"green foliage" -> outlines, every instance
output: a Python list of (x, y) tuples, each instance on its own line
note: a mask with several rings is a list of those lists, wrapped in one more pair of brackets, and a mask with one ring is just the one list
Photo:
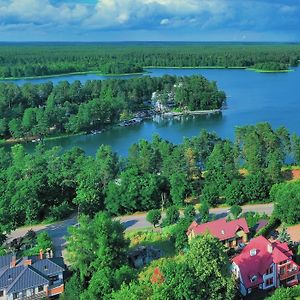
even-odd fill
[(92, 220), (88, 217), (84, 215), (80, 217), (78, 227), (69, 228), (71, 235), (68, 240), (68, 259), (72, 265), (72, 269), (76, 271), (85, 289), (81, 293), (80, 299), (110, 299), (111, 292), (115, 289), (119, 289), (121, 284), (130, 282), (133, 279), (135, 279), (135, 273), (127, 264), (127, 255), (129, 242), (124, 237), (124, 227), (117, 221), (113, 221), (107, 213), (101, 212), (94, 216)]
[(226, 203), (230, 205), (235, 205), (243, 203), (245, 200), (244, 189), (244, 183), (242, 180), (238, 179), (234, 179), (226, 188), (224, 192), (224, 196), (226, 200)]
[(0, 69), (0, 77), (16, 77), (50, 75), (84, 71), (100, 71), (106, 73), (117, 73), (140, 72), (142, 67), (148, 66), (177, 67), (253, 67), (270, 70), (280, 70), (290, 65), (295, 66), (298, 64), (299, 54), (299, 46), (296, 44), (277, 45), (273, 44), (265, 45), (257, 44), (245, 45), (215, 44), (211, 45), (191, 44), (186, 44), (182, 45), (174, 44), (165, 45), (154, 43), (140, 44), (121, 44), (93, 44), (83, 45), (77, 44), (67, 45), (48, 44), (46, 45), (22, 45), (22, 47), (17, 47), (13, 45), (2, 45), (1, 49), (2, 63)]
[(177, 207), (175, 206), (170, 206), (166, 211), (166, 215), (163, 221), (163, 225), (166, 226), (174, 224), (178, 222), (179, 218), (180, 215)]
[(73, 210), (70, 205), (66, 201), (64, 202), (63, 202), (57, 206), (53, 206), (50, 210), (49, 213), (49, 217), (56, 221), (64, 219), (68, 217), (73, 211)]
[(44, 254), (50, 250), (54, 250), (53, 243), (48, 233), (44, 231), (38, 234), (37, 234), (35, 243), (34, 247), (24, 251), (23, 255), (29, 256), (32, 255), (38, 255), (42, 250)]
[(60, 296), (60, 299), (65, 300), (80, 300), (80, 296), (83, 289), (83, 287), (82, 282), (81, 282), (77, 273), (74, 273), (70, 279), (66, 282), (65, 287), (64, 293)]
[(146, 218), (148, 222), (150, 222), (154, 227), (159, 224), (161, 217), (161, 211), (158, 209), (153, 209), (155, 210), (150, 210), (147, 214)]
[(68, 259), (72, 265), (73, 269), (79, 272), (81, 279), (91, 276), (94, 272), (96, 270), (106, 267), (115, 269), (123, 265), (126, 261), (126, 253), (128, 245), (128, 241), (124, 239), (123, 233), (124, 229), (122, 225), (117, 221), (112, 221), (109, 215), (101, 211), (100, 213), (96, 214), (93, 220), (84, 215), (80, 217), (79, 221), (80, 227), (71, 227), (70, 230), (71, 235), (68, 240)]
[(175, 241), (175, 247), (178, 252), (181, 252), (187, 250), (188, 246), (188, 238), (186, 232), (191, 223), (191, 219), (186, 217), (182, 219), (175, 225), (175, 231), (174, 229), (173, 237)]
[(234, 218), (237, 219), (241, 213), (242, 212), (242, 208), (241, 207), (237, 205), (233, 205), (230, 209), (230, 211)]
[(298, 299), (297, 296), (300, 296), (300, 291), (299, 287), (286, 288), (282, 287), (277, 289), (276, 289), (273, 295), (272, 296), (267, 298), (267, 300), (294, 300)]
[(21, 137), (41, 137), (54, 134), (88, 132), (95, 129), (100, 129), (117, 122), (124, 118), (124, 111), (129, 115), (133, 115), (138, 111), (145, 109), (144, 101), (151, 99), (152, 93), (166, 91), (175, 93), (175, 83), (185, 83), (185, 89), (191, 90), (193, 97), (187, 98), (181, 104), (186, 107), (192, 101), (194, 109), (201, 109), (220, 108), (225, 100), (225, 94), (219, 91), (215, 83), (209, 81), (201, 76), (195, 76), (191, 79), (187, 77), (165, 76), (158, 78), (144, 76), (139, 78), (109, 80), (105, 81), (89, 81), (82, 85), (78, 80), (71, 84), (67, 81), (63, 81), (54, 86), (50, 83), (36, 85), (30, 84), (19, 86), (12, 83), (0, 83), (0, 138), (6, 139), (12, 137), (17, 139)]
[(215, 238), (208, 234), (197, 237), (191, 242), (190, 249), (187, 255), (187, 264), (192, 269), (193, 275), (196, 279), (198, 284), (198, 297), (201, 299), (234, 299), (235, 293), (235, 285), (234, 280), (231, 276), (229, 268), (229, 260), (223, 245)]
[(275, 208), (274, 215), (283, 222), (289, 224), (296, 224), (300, 222), (300, 185), (299, 180), (295, 182), (281, 183), (272, 187), (270, 195), (271, 199), (275, 202)]
[(292, 137), (292, 151), (295, 162), (298, 165), (300, 165), (300, 137), (298, 137), (298, 136), (294, 134)]
[(234, 151), (233, 146), (229, 141), (225, 141), (216, 144), (210, 156), (206, 165), (205, 182), (202, 194), (202, 200), (206, 201), (213, 206), (218, 204), (220, 198), (224, 193), (228, 184), (233, 180), (238, 177), (237, 169), (234, 158)]
[(236, 133), (236, 144), (241, 149), (239, 157), (245, 160), (245, 166), (251, 175), (257, 174), (258, 172), (263, 173), (264, 176), (273, 183), (278, 183), (281, 179), (281, 170), (286, 151), (289, 145), (289, 140), (283, 137), (283, 130), (273, 131), (269, 123), (260, 123), (254, 126), (248, 126), (237, 128)]
[(257, 63), (252, 66), (252, 68), (260, 70), (273, 71), (287, 70), (289, 67), (289, 65), (287, 64), (282, 63), (278, 62), (274, 62), (270, 61), (271, 62)]
[(104, 208), (104, 191), (107, 186), (117, 175), (119, 170), (118, 159), (116, 154), (112, 152), (111, 147), (102, 145), (97, 151), (95, 159), (91, 158), (86, 159), (86, 161), (79, 174), (77, 175), (78, 187), (76, 191), (76, 197), (74, 201), (79, 207), (79, 212), (92, 216), (100, 210)]
[(253, 228), (260, 220), (267, 220), (270, 218), (265, 214), (261, 214), (250, 211), (251, 212), (246, 212), (241, 215), (241, 217), (245, 217), (246, 220), (249, 227), (249, 228)]
[[(86, 156), (81, 149), (76, 148), (62, 153), (60, 148), (46, 150), (42, 143), (37, 146), (35, 153), (27, 154), (22, 145), (13, 146), (10, 152), (0, 149), (0, 232), (7, 232), (21, 225), (35, 223), (46, 219), (56, 220), (67, 217), (72, 211), (77, 211), (81, 214), (86, 214), (92, 217), (102, 209), (113, 215), (117, 215), (162, 208), (165, 209), (173, 205), (183, 208), (185, 199), (199, 198), (202, 209), (202, 222), (208, 219), (208, 207), (226, 202), (231, 205), (240, 204), (246, 201), (264, 201), (268, 199), (271, 185), (282, 178), (275, 176), (279, 168), (277, 155), (280, 151), (280, 158), (287, 154), (289, 134), (282, 128), (273, 132), (267, 124), (260, 124), (256, 126), (241, 128), (237, 131), (236, 145), (203, 131), (197, 136), (190, 139), (185, 139), (183, 144), (175, 145), (156, 136), (150, 141), (143, 140), (131, 147), (127, 158), (121, 159), (107, 146), (101, 146), (95, 157)], [(254, 135), (258, 137), (255, 151), (262, 152), (264, 164), (246, 153), (255, 146), (248, 144), (248, 135)], [(297, 194), (294, 186), (293, 191), (287, 191), (292, 199), (292, 208), (297, 207)], [(244, 161), (250, 166), (250, 172), (240, 176), (239, 171)], [(292, 216), (292, 222), (297, 222), (297, 209), (289, 210), (283, 212), (283, 217), (289, 211)], [(240, 161), (246, 154), (248, 158)], [(271, 200), (278, 200), (272, 195)], [(276, 184), (272, 192), (275, 193)]]
[[(175, 98), (175, 103), (180, 107), (186, 107), (192, 111), (197, 110), (201, 110), (214, 109), (221, 108), (226, 98), (225, 93), (217, 90), (216, 82), (210, 82), (203, 77), (199, 76), (191, 76), (179, 81), (174, 90)], [(207, 99), (210, 98), (210, 102), (208, 105)]]
[(192, 221), (193, 221), (196, 215), (195, 207), (193, 205), (189, 205), (185, 207), (184, 211), (184, 215), (185, 219)]
[(291, 244), (291, 238), (288, 232), (287, 231), (286, 225), (285, 227), (284, 225), (278, 235), (278, 238), (277, 238), (280, 242), (284, 243), (285, 242), (289, 244), (290, 242)]
[(209, 221), (209, 211), (210, 207), (207, 201), (203, 201), (201, 204), (199, 212), (200, 213), (201, 223), (204, 223)]
[(280, 224), (281, 223), (279, 219), (274, 216), (274, 214), (273, 214), (270, 219), (267, 225), (261, 229), (256, 233), (256, 236), (264, 235), (263, 236), (268, 238), (270, 233), (277, 228)]

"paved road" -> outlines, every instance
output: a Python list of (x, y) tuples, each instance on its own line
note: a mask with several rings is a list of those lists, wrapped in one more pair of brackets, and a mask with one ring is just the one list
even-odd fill
[[(53, 241), (55, 248), (56, 255), (63, 255), (66, 243), (65, 237), (69, 234), (67, 228), (70, 226), (74, 226), (77, 222), (76, 216), (74, 216), (69, 219), (54, 224), (48, 225), (38, 225), (27, 227), (23, 227), (16, 230), (9, 235), (8, 241), (25, 235), (27, 231), (31, 229), (37, 232), (46, 231), (48, 232)], [(142, 213), (128, 216), (117, 217), (127, 230), (147, 228), (152, 226), (146, 219), (146, 214)], [(270, 204), (248, 205), (243, 206), (243, 212), (256, 211), (254, 212), (265, 213), (270, 216), (273, 210), (273, 205), (271, 202)], [(210, 210), (210, 213), (216, 214), (220, 217), (225, 217), (228, 212), (228, 208), (214, 208)]]

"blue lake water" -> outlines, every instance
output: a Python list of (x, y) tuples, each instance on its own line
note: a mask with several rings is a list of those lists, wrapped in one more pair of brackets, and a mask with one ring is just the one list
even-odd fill
[[(284, 73), (258, 73), (246, 70), (232, 69), (149, 69), (147, 75), (154, 76), (170, 75), (187, 76), (199, 74), (217, 82), (219, 88), (225, 91), (228, 97), (227, 108), (218, 114), (206, 116), (200, 116), (166, 119), (148, 120), (139, 125), (123, 128), (115, 128), (96, 135), (87, 135), (68, 137), (45, 142), (47, 147), (60, 146), (67, 150), (77, 145), (84, 149), (88, 155), (93, 155), (101, 144), (108, 144), (121, 155), (126, 155), (130, 145), (143, 138), (149, 140), (153, 134), (158, 134), (163, 138), (175, 143), (181, 143), (184, 137), (190, 137), (196, 135), (204, 128), (210, 131), (214, 131), (222, 137), (233, 139), (235, 127), (262, 122), (270, 122), (274, 128), (285, 125), (293, 133), (300, 134), (300, 69), (295, 67), (294, 72)], [(55, 84), (65, 79), (71, 83), (78, 79), (83, 83), (89, 80), (105, 80), (113, 77), (99, 76), (95, 74), (75, 75), (48, 78), (13, 81), (20, 85), (26, 82), (39, 83), (46, 82), (50, 80)], [(35, 143), (29, 143), (24, 146), (30, 151), (35, 147)], [(121, 76), (112, 78), (128, 78), (136, 76)]]

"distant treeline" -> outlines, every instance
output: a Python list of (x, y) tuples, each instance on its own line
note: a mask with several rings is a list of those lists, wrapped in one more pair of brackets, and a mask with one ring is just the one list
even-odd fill
[(96, 71), (103, 73), (132, 73), (141, 72), (143, 67), (150, 66), (177, 67), (243, 67), (247, 68), (266, 63), (272, 63), (269, 67), (275, 63), (277, 71), (278, 65), (291, 66), (296, 66), (300, 57), (300, 45), (294, 44), (289, 44), (285, 45), (279, 44), (186, 44), (160, 44), (156, 43), (136, 44), (63, 44), (17, 45), (4, 45), (0, 46), (0, 76), (5, 78), (14, 77), (37, 76), (59, 74), (75, 72)]
[[(34, 153), (27, 154), (22, 145), (15, 145), (10, 152), (0, 147), (0, 233), (13, 229), (24, 224), (28, 224), (50, 218), (59, 219), (65, 217), (74, 209), (91, 216), (102, 210), (108, 211), (113, 216), (175, 205), (182, 208), (191, 198), (205, 206), (215, 206), (224, 203), (231, 205), (244, 203), (250, 201), (263, 201), (269, 198), (271, 187), (276, 184), (271, 195), (277, 202), (280, 197), (288, 210), (280, 210), (282, 217), (285, 216), (289, 224), (300, 221), (299, 206), (295, 201), (299, 201), (299, 188), (289, 196), (285, 196), (279, 183), (285, 180), (282, 170), (285, 159), (292, 155), (296, 163), (300, 165), (300, 137), (291, 136), (285, 128), (272, 129), (269, 124), (264, 123), (254, 126), (241, 127), (236, 130), (235, 143), (220, 138), (215, 134), (202, 131), (198, 136), (185, 140), (181, 145), (175, 145), (157, 136), (150, 142), (142, 140), (130, 147), (128, 157), (122, 158), (115, 154), (109, 146), (101, 145), (95, 157), (88, 156), (78, 147), (63, 153), (58, 147), (46, 151), (42, 143), (37, 146)], [(292, 191), (290, 184), (287, 189)], [(294, 184), (299, 186), (299, 181)]]
[(0, 138), (5, 139), (12, 137), (17, 138), (32, 136), (43, 136), (55, 133), (75, 133), (97, 129), (101, 129), (105, 126), (127, 118), (137, 111), (149, 108), (148, 104), (153, 92), (158, 91), (163, 95), (170, 94), (174, 95), (175, 106), (179, 108), (186, 108), (193, 110), (217, 109), (221, 107), (226, 98), (224, 92), (218, 90), (216, 83), (201, 76), (182, 77), (166, 76), (155, 78), (145, 77), (122, 80), (88, 81), (83, 86), (78, 80), (70, 85), (66, 80), (54, 86), (51, 82), (37, 85), (26, 84), (21, 87), (11, 83), (0, 83)]

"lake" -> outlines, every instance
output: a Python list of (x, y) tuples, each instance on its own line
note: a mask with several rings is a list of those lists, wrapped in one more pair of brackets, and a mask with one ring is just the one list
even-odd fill
[[(150, 140), (153, 134), (158, 134), (163, 138), (175, 143), (181, 143), (184, 137), (191, 137), (199, 134), (200, 130), (204, 128), (210, 131), (214, 131), (221, 137), (233, 139), (235, 127), (267, 121), (275, 127), (285, 126), (293, 133), (300, 134), (300, 98), (299, 94), (300, 84), (300, 68), (294, 68), (295, 72), (283, 73), (259, 73), (238, 69), (149, 69), (147, 75), (153, 76), (172, 75), (182, 76), (201, 75), (217, 82), (219, 88), (225, 91), (228, 97), (227, 102), (227, 108), (218, 114), (166, 119), (156, 118), (152, 121), (148, 120), (139, 125), (128, 127), (117, 127), (95, 135), (85, 135), (62, 138), (45, 142), (47, 147), (60, 146), (66, 150), (76, 146), (80, 147), (85, 150), (88, 155), (94, 155), (101, 144), (108, 144), (121, 155), (126, 155), (130, 145), (141, 139)], [(49, 78), (42, 78), (27, 80), (15, 80), (14, 82), (21, 85), (26, 82), (39, 83), (46, 82), (50, 80), (55, 84), (63, 80), (67, 80), (71, 83), (78, 79), (83, 83), (89, 80), (104, 80), (112, 77), (99, 76), (95, 74), (87, 74), (85, 75), (74, 75)], [(33, 151), (35, 144), (29, 143), (24, 145), (29, 152)], [(121, 76), (112, 78), (129, 78), (135, 76)]]

